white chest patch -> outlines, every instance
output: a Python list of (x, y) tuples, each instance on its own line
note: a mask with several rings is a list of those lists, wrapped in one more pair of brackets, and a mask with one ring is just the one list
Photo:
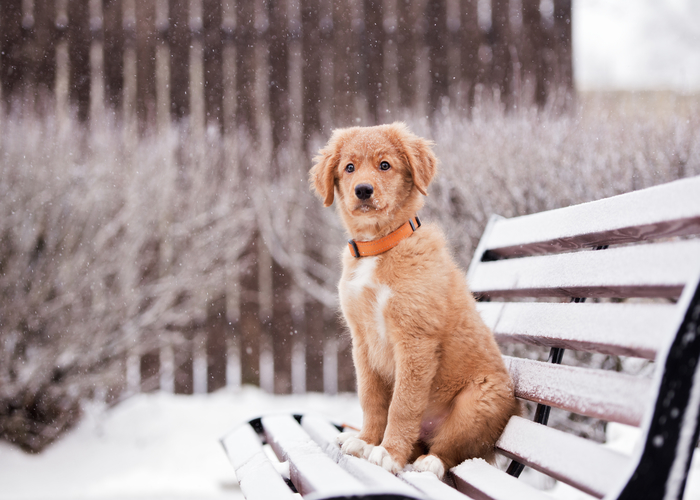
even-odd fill
[(384, 311), (386, 305), (392, 294), (391, 289), (385, 285), (378, 285), (376, 296), (376, 301), (374, 309), (375, 320), (377, 331), (381, 340), (386, 341), (387, 335), (386, 321)]
[(388, 285), (376, 283), (375, 274), (377, 263), (377, 257), (367, 257), (360, 260), (358, 265), (341, 284), (340, 290), (341, 308), (352, 307), (353, 302), (366, 292), (372, 295), (371, 303), (373, 307), (364, 313), (364, 317), (358, 320), (376, 334), (378, 339), (384, 343), (387, 339), (387, 324), (385, 316), (386, 305), (393, 294)]
[(377, 257), (367, 257), (362, 259), (357, 267), (352, 274), (350, 280), (346, 281), (350, 291), (357, 293), (361, 292), (364, 288), (373, 284), (374, 274), (377, 264)]

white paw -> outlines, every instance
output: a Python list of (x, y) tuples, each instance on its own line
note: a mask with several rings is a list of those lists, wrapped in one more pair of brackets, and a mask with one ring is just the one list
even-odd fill
[(358, 432), (350, 431), (346, 431), (348, 432), (343, 432), (337, 435), (336, 439), (337, 443), (341, 446), (350, 438), (356, 437), (358, 436)]
[(345, 454), (349, 454), (361, 458), (367, 458), (374, 447), (374, 446), (367, 443), (363, 440), (357, 437), (356, 433), (352, 433), (352, 435), (346, 436), (342, 435), (347, 433), (343, 433), (338, 436), (338, 442), (341, 446), (341, 451)]
[(413, 464), (413, 470), (420, 472), (433, 472), (439, 479), (443, 479), (445, 472), (445, 467), (441, 459), (440, 459), (434, 455), (423, 455), (416, 460)]
[(376, 446), (370, 453), (368, 458), (369, 462), (379, 466), (394, 474), (402, 471), (403, 467), (398, 464), (383, 446)]

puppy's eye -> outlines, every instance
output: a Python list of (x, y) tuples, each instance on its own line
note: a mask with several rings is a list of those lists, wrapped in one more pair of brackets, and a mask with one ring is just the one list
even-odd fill
[(391, 167), (389, 163), (385, 161), (382, 161), (380, 164), (380, 170), (385, 171), (390, 169)]
[(355, 168), (355, 166), (351, 163), (345, 167), (345, 171), (348, 173), (350, 173), (354, 172)]

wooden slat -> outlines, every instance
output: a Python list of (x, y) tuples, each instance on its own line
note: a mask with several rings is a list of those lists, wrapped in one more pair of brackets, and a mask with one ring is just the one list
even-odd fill
[(490, 465), (485, 460), (475, 459), (466, 461), (455, 467), (451, 471), (455, 480), (455, 487), (459, 490), (475, 500), (551, 500), (550, 496)]
[(280, 500), (297, 498), (277, 471), (264, 452), (260, 440), (253, 429), (248, 425), (243, 425), (226, 436), (222, 441), (225, 450), (233, 466), (242, 491), (247, 500)]
[(591, 417), (638, 426), (641, 422), (649, 399), (650, 380), (615, 372), (596, 370), (560, 365), (504, 356), (504, 360), (512, 376), (517, 397), (544, 404)]
[(302, 428), (292, 416), (286, 415), (265, 416), (262, 421), (266, 438), (281, 461), (290, 461), (290, 474), (292, 482), (302, 495), (315, 494), (322, 497), (362, 495), (368, 492), (367, 487), (347, 472), (339, 467), (310, 437)]
[(590, 251), (512, 259), (482, 263), (474, 269), (470, 277), (470, 285), (473, 292), (481, 296), (494, 297), (515, 297), (519, 296), (546, 297), (661, 297), (678, 298), (688, 278), (688, 270), (700, 268), (700, 239), (680, 242), (642, 245), (615, 248), (599, 251)]
[(419, 490), (429, 498), (436, 500), (469, 500), (469, 497), (444, 483), (435, 474), (428, 472), (405, 471), (400, 473), (399, 478)]
[(535, 345), (614, 355), (632, 356), (653, 360), (658, 350), (671, 332), (669, 328), (676, 313), (674, 304), (630, 304), (590, 303), (586, 304), (560, 303), (525, 303), (479, 302), (477, 307), (483, 319), (501, 342), (519, 342)]
[(700, 234), (700, 177), (693, 177), (597, 201), (520, 217), (499, 220), (488, 234), (487, 250), (493, 255), (501, 257), (510, 257), (555, 252), (602, 245), (624, 243), (681, 235)]
[(517, 417), (512, 417), (496, 445), (503, 454), (592, 495), (601, 498), (616, 485), (617, 481), (629, 466), (629, 459), (623, 455), (591, 441), (581, 438)]
[(302, 418), (302, 427), (309, 435), (326, 453), (330, 457), (354, 477), (358, 479), (361, 483), (371, 487), (374, 492), (393, 492), (411, 498), (435, 498), (429, 496), (427, 497), (388, 471), (370, 463), (366, 460), (352, 456), (342, 454), (336, 441), (337, 435), (341, 432), (326, 420), (316, 416), (309, 415)]

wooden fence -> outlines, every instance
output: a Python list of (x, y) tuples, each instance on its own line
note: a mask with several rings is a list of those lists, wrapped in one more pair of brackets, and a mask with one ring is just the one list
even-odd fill
[[(468, 112), (480, 95), (493, 95), (509, 107), (565, 100), (573, 90), (571, 55), (571, 0), (347, 0), (328, 2), (317, 0), (1, 0), (0, 5), (0, 85), (4, 112), (51, 112), (64, 103), (80, 121), (89, 122), (97, 112), (109, 111), (117, 120), (132, 121), (144, 135), (161, 124), (176, 121), (218, 127), (222, 133), (244, 130), (254, 140), (269, 140), (274, 150), (287, 141), (308, 142), (334, 127), (390, 121), (404, 108), (432, 114), (453, 106)], [(127, 381), (146, 390), (163, 387), (182, 393), (216, 389), (227, 384), (258, 383), (275, 392), (355, 390), (348, 343), (329, 333), (337, 330), (335, 313), (319, 303), (307, 304), (302, 325), (287, 304), (272, 303), (274, 325), (267, 324), (258, 299), (243, 305), (239, 325), (227, 326), (225, 301), (212, 302), (206, 323), (191, 326), (190, 347), (182, 351), (166, 348), (133, 357), (127, 364)], [(257, 247), (249, 272), (243, 278), (246, 289), (260, 290), (261, 254)], [(290, 287), (283, 268), (271, 259), (270, 287), (284, 289)], [(266, 331), (270, 340), (230, 342), (232, 327), (249, 332), (248, 339)], [(306, 329), (305, 344), (286, 342), (294, 329)]]

